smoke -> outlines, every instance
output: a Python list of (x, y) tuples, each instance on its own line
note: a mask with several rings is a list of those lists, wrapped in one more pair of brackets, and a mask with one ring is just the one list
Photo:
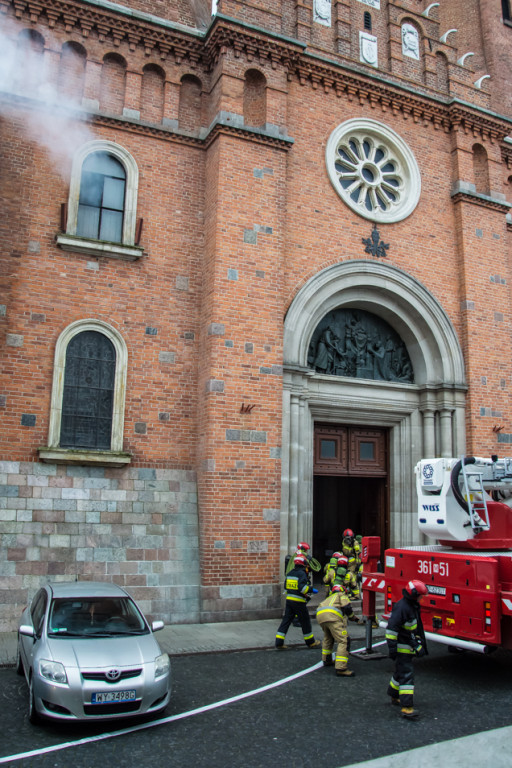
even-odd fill
[[(69, 178), (70, 162), (78, 147), (95, 138), (87, 124), (87, 116), (78, 99), (69, 93), (74, 81), (73, 74), (84, 70), (85, 60), (69, 47), (66, 51), (66, 57), (50, 76), (49, 57), (43, 54), (43, 36), (33, 30), (23, 30), (13, 39), (0, 30), (0, 114), (5, 117), (7, 105), (11, 114), (13, 100), (4, 96), (8, 94), (30, 100), (24, 102), (22, 129), (27, 138), (45, 149), (58, 173), (65, 179)], [(59, 51), (60, 45), (50, 40), (49, 48), (53, 51)], [(70, 76), (66, 80), (69, 69)]]

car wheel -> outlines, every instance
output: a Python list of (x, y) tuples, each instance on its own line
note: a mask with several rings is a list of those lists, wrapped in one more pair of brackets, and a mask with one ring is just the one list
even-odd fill
[(19, 642), (19, 640), (17, 645), (16, 662), (16, 673), (20, 676), (24, 676), (24, 669), (20, 651)]
[(35, 699), (33, 687), (33, 680), (31, 677), (29, 685), (29, 703), (28, 718), (30, 722), (35, 725), (40, 722), (40, 717), (36, 710), (35, 703)]

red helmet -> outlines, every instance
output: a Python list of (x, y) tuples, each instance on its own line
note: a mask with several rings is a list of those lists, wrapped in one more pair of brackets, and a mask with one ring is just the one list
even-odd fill
[(334, 584), (331, 589), (331, 592), (342, 592), (343, 590), (340, 584)]
[(342, 555), (342, 556), (338, 558), (337, 563), (340, 566), (346, 567), (348, 564), (348, 559), (347, 557)]
[(423, 595), (428, 594), (428, 590), (426, 586), (422, 581), (414, 579), (414, 580), (409, 581), (404, 590), (406, 594), (415, 599)]
[(354, 537), (354, 533), (352, 529), (346, 528), (343, 533), (343, 538)]
[(296, 555), (294, 558), (294, 565), (299, 566), (307, 566), (308, 564), (307, 558), (303, 555)]
[(299, 542), (298, 547), (298, 549), (305, 551), (307, 551), (310, 549), (310, 545), (306, 542)]
[(340, 552), (337, 551), (332, 554), (332, 557), (338, 559), (343, 556), (341, 552)]

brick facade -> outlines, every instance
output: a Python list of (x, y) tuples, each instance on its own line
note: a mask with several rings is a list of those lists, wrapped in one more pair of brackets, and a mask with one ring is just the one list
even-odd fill
[[(428, 449), (444, 455), (500, 453), (512, 439), (512, 422), (508, 409), (512, 380), (509, 193), (512, 155), (512, 107), (502, 73), (512, 49), (506, 38), (511, 29), (489, 7), (451, 1), (427, 11), (429, 3), (380, 1), (380, 9), (355, 0), (332, 3), (330, 27), (313, 22), (313, 3), (220, 0), (216, 18), (203, 2), (156, 3), (46, 2), (36, 7), (5, 1), (1, 7), (4, 39), (18, 46), (11, 84), (1, 94), (0, 330), (1, 334), (0, 407), (3, 428), (0, 437), (0, 630), (12, 628), (23, 605), (45, 578), (112, 579), (128, 587), (148, 614), (174, 623), (278, 616), (283, 555), (302, 537), (312, 537), (312, 425), (318, 419), (379, 425), (391, 431), (391, 539), (413, 538), (412, 461)], [(89, 320), (105, 324), (124, 341), (127, 356), (122, 449), (116, 457), (83, 459), (52, 453), (48, 435), (55, 406), (55, 354), (61, 334), (74, 323)], [(380, 237), (390, 246), (383, 258), (364, 252), (373, 224), (341, 201), (327, 175), (325, 155), (328, 138), (341, 122), (367, 119), (387, 126), (412, 150), (422, 178), (417, 208), (403, 220), (379, 224)], [(345, 303), (383, 316), (404, 339), (415, 364), (415, 384), (381, 386), (319, 377), (307, 365), (308, 338), (329, 307), (337, 306)], [(94, 139), (122, 147), (138, 170), (133, 238), (114, 254), (77, 242), (69, 227), (72, 162), (78, 149)], [(378, 56), (376, 68), (361, 60), (360, 35), (369, 13)], [(401, 34), (404, 22), (418, 30), (418, 59), (403, 54)]]

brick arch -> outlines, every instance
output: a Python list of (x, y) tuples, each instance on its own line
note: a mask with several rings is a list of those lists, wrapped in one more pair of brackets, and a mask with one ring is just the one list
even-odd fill
[(12, 74), (12, 78), (15, 89), (32, 96), (37, 96), (39, 87), (43, 84), (45, 39), (39, 32), (33, 29), (24, 28), (18, 34)]
[(160, 123), (163, 117), (165, 80), (166, 77), (164, 69), (158, 65), (150, 63), (144, 66), (142, 74), (141, 101), (141, 118), (149, 122)]
[(202, 83), (200, 79), (194, 75), (189, 74), (185, 74), (181, 79), (179, 100), (178, 119), (178, 125), (181, 130), (196, 133), (198, 132), (202, 122)]
[(122, 114), (124, 106), (127, 64), (125, 59), (120, 55), (116, 53), (108, 53), (104, 56), (101, 74), (100, 95), (100, 109), (116, 114)]
[(487, 152), (481, 144), (475, 143), (472, 148), (473, 156), (473, 169), (474, 181), (477, 193), (486, 195), (490, 195), (490, 184), (488, 158)]
[(264, 74), (259, 70), (255, 68), (250, 68), (245, 72), (244, 81), (243, 111), (244, 119), (244, 124), (248, 126), (259, 127), (263, 125), (267, 122), (267, 101), (266, 97), (267, 85), (267, 80)]
[(449, 88), (449, 81), (448, 60), (446, 55), (440, 51), (436, 51), (436, 81), (438, 89), (444, 92), (448, 92)]
[(82, 45), (74, 41), (69, 41), (62, 44), (58, 78), (58, 89), (60, 93), (70, 98), (79, 103), (83, 95), (85, 82), (85, 73), (87, 57), (87, 51)]

